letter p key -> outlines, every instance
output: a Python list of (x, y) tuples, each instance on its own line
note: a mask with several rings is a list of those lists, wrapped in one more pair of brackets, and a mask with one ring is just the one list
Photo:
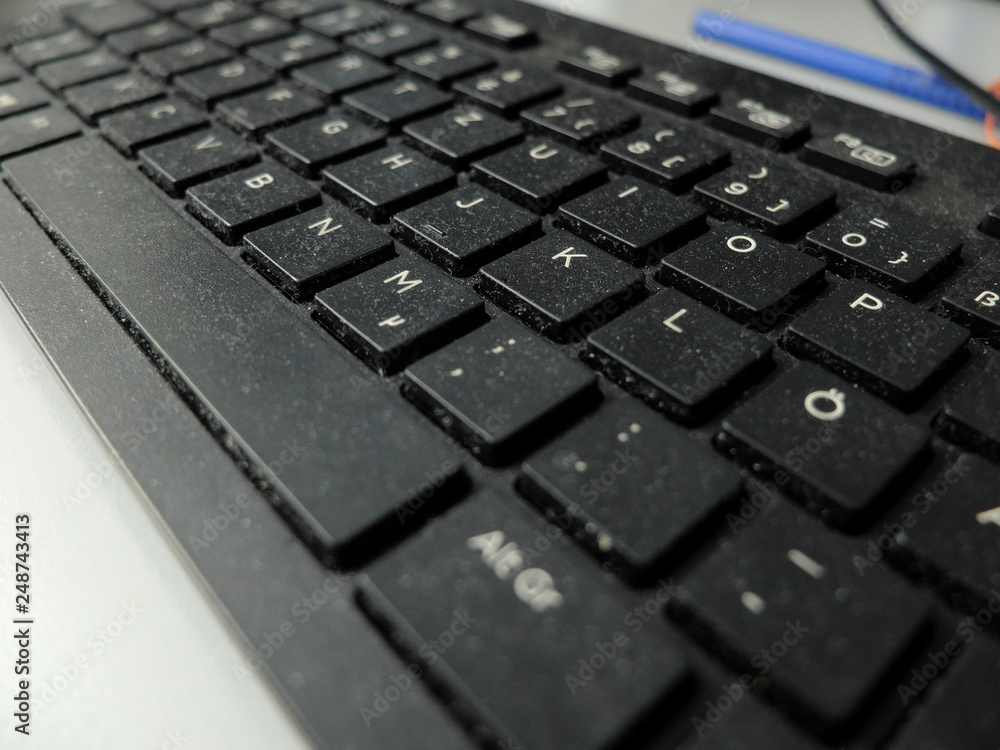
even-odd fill
[(882, 309), (884, 306), (884, 302), (878, 298), (868, 293), (865, 293), (849, 305), (852, 309), (860, 307), (875, 311)]

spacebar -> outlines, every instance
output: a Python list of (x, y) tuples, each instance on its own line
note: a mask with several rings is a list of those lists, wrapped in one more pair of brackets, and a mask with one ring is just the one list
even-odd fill
[(252, 464), (256, 474), (277, 491), (279, 503), (314, 548), (343, 562), (370, 541), (370, 535), (400, 528), (397, 511), (424, 505), (423, 500), (461, 471), (459, 460), (440, 435), (402, 402), (369, 385), (328, 339), (282, 307), (279, 301), (172, 209), (143, 178), (102, 143), (79, 139), (4, 162), (8, 183), (74, 261), (85, 268), (91, 280), (160, 359), (160, 365), (195, 398)]

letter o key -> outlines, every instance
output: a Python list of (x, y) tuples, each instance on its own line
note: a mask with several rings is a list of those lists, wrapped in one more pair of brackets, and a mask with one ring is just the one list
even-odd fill
[(756, 241), (751, 237), (743, 235), (731, 236), (727, 241), (727, 246), (732, 250), (739, 253), (748, 253), (754, 251), (757, 247)]

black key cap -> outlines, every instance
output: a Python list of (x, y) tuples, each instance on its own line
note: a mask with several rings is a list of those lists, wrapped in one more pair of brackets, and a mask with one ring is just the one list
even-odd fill
[(164, 92), (162, 86), (152, 78), (140, 73), (129, 73), (69, 88), (65, 92), (66, 101), (82, 118), (91, 123), (99, 116), (134, 106), (161, 96)]
[(766, 679), (777, 699), (787, 704), (815, 730), (830, 732), (846, 732), (930, 628), (930, 606), (924, 595), (909, 587), (884, 565), (860, 578), (851, 561), (861, 545), (839, 537), (787, 505), (776, 505), (718, 548), (687, 577), (669, 608), (684, 620), (692, 620), (702, 637), (738, 668), (757, 675), (767, 666)]
[(120, 0), (112, 3), (98, 2), (72, 5), (64, 9), (64, 17), (95, 36), (104, 36), (110, 33), (158, 21), (157, 15), (147, 8), (127, 0)]
[(80, 123), (78, 119), (61, 108), (50, 107), (6, 118), (0, 121), (0, 160), (62, 139), (80, 132)]
[(496, 13), (492, 13), (464, 22), (464, 28), (480, 39), (509, 48), (513, 48), (525, 46), (535, 41), (536, 37), (535, 32), (525, 24), (509, 17)]
[(795, 353), (813, 359), (850, 380), (860, 383), (882, 397), (904, 408), (909, 408), (924, 400), (949, 373), (951, 366), (965, 354), (965, 346), (970, 337), (968, 331), (896, 296), (860, 281), (845, 281), (827, 297), (794, 321), (788, 330), (787, 345)]
[(825, 263), (755, 232), (738, 229), (731, 225), (714, 228), (710, 233), (663, 259), (659, 281), (675, 287), (760, 332), (768, 330), (786, 314), (809, 298), (824, 282)]
[(608, 170), (599, 162), (577, 153), (568, 147), (542, 140), (528, 142), (473, 163), (473, 179), (487, 184), (498, 192), (538, 213), (549, 213), (560, 203), (570, 200), (604, 182)]
[(941, 432), (950, 440), (982, 454), (995, 461), (1000, 462), (1000, 358), (993, 357), (986, 368), (976, 376), (943, 406), (938, 422)]
[(152, 75), (162, 80), (167, 80), (175, 75), (206, 66), (221, 62), (231, 57), (231, 52), (218, 43), (196, 39), (189, 42), (172, 45), (162, 49), (140, 54), (138, 58), (139, 64)]
[(452, 88), (484, 106), (500, 113), (509, 115), (541, 100), (558, 95), (562, 89), (561, 83), (551, 73), (528, 67), (509, 66), (500, 68), (489, 73), (455, 82)]
[[(64, 145), (12, 159), (3, 166), (19, 194), (36, 204), (49, 226), (118, 307), (141, 337), (189, 394), (196, 394), (201, 406), (281, 498), (282, 509), (313, 549), (329, 562), (341, 562), (370, 547), (370, 532), (399, 533), (396, 511), (421, 498), (448, 492), (450, 479), (462, 472), (455, 453), (429, 425), (358, 378), (358, 368), (301, 318), (294, 316), (239, 264), (216, 250), (200, 231), (165, 202), (108, 147), (95, 140), (94, 148), (75, 148), (80, 159), (73, 170), (58, 169), (65, 159)], [(293, 440), (302, 453), (274, 470), (275, 461)]]
[(300, 177), (277, 165), (264, 163), (191, 188), (187, 192), (187, 209), (227, 243), (235, 244), (243, 234), (258, 227), (288, 217), (319, 204), (321, 200), (319, 191)]
[(764, 474), (776, 477), (789, 492), (804, 501), (812, 509), (822, 510), (828, 522), (849, 528), (869, 517), (895, 486), (909, 479), (915, 466), (929, 448), (931, 430), (813, 364), (801, 363), (724, 420), (718, 446)]
[(771, 109), (759, 101), (747, 98), (739, 101), (734, 105), (723, 104), (710, 109), (710, 123), (718, 129), (774, 151), (787, 150), (800, 146), (809, 136), (810, 128), (808, 122), (797, 121), (793, 116)]
[(256, 88), (260, 88), (272, 82), (272, 76), (253, 62), (234, 59), (220, 65), (201, 69), (176, 76), (174, 83), (181, 91), (202, 104), (209, 105), (223, 98), (233, 96)]
[(348, 5), (342, 8), (307, 17), (301, 20), (301, 25), (310, 30), (325, 36), (333, 38), (338, 38), (367, 29), (376, 28), (392, 20), (391, 14), (381, 10), (374, 10), (355, 5)]
[(597, 327), (645, 297), (644, 276), (640, 271), (614, 258), (563, 230), (558, 230), (483, 267), (479, 287), (482, 293), (544, 335), (559, 341), (582, 340)]
[[(555, 527), (547, 524), (536, 512), (514, 499), (480, 493), (429, 526), (411, 543), (367, 569), (358, 586), (362, 605), (423, 668), (425, 664), (459, 715), (481, 735), (483, 747), (592, 750), (611, 747), (642, 717), (664, 710), (662, 705), (684, 683), (687, 667), (679, 649), (674, 647), (662, 623), (656, 619), (634, 634), (622, 621), (636, 604), (599, 572), (598, 568)], [(428, 645), (446, 641), (452, 646), (439, 655)], [(591, 671), (586, 662), (608, 665)]]
[(834, 136), (816, 138), (806, 143), (803, 155), (804, 161), (834, 174), (878, 190), (897, 192), (910, 182), (916, 173), (916, 164), (907, 157), (867, 144), (857, 136), (842, 132)]
[(342, 4), (339, 0), (271, 0), (261, 5), (262, 10), (287, 20), (294, 20), (301, 17), (337, 8)]
[(27, 79), (0, 87), (0, 118), (42, 107), (50, 103), (51, 97), (46, 91)]
[(290, 86), (281, 85), (266, 89), (221, 101), (215, 109), (221, 119), (232, 127), (251, 137), (258, 139), (266, 132), (275, 128), (287, 125), (310, 115), (316, 114), (324, 109), (323, 102)]
[(126, 72), (129, 68), (127, 61), (101, 48), (93, 52), (42, 65), (37, 68), (36, 74), (41, 82), (50, 89), (57, 91), (67, 87), (87, 82), (108, 76)]
[(392, 257), (393, 243), (388, 236), (343, 207), (329, 203), (268, 227), (252, 232), (244, 238), (244, 256), (262, 273), (293, 299), (299, 301), (309, 299), (315, 292), (352, 276)]
[(408, 244), (453, 275), (466, 277), (485, 263), (516, 247), (541, 236), (542, 224), (537, 216), (481, 187), (471, 183), (398, 214), (393, 219), (395, 230)]
[(537, 129), (578, 146), (586, 147), (598, 140), (605, 142), (618, 137), (635, 128), (639, 123), (639, 113), (615, 100), (601, 98), (578, 91), (571, 91), (554, 101), (538, 105), (522, 112), (522, 117)]
[(634, 178), (624, 176), (562, 206), (559, 211), (559, 223), (608, 251), (632, 263), (640, 265), (662, 257), (705, 229), (706, 210)]
[(97, 46), (92, 38), (78, 30), (74, 29), (41, 39), (23, 42), (12, 47), (11, 54), (22, 66), (32, 68), (43, 63), (49, 62), (91, 51)]
[(345, 46), (383, 60), (387, 60), (396, 56), (408, 53), (420, 48), (428, 46), (438, 41), (437, 35), (427, 28), (409, 23), (397, 22), (385, 26), (366, 30), (344, 39)]
[(389, 146), (323, 170), (326, 188), (361, 214), (376, 221), (385, 220), (390, 215), (454, 186), (456, 181), (454, 173), (436, 162), (404, 146)]
[(1000, 203), (988, 211), (986, 216), (983, 219), (978, 228), (984, 233), (994, 237), (1000, 238)]
[(963, 241), (961, 234), (936, 224), (930, 225), (925, 219), (908, 211), (896, 209), (888, 210), (858, 203), (823, 225), (809, 232), (806, 238), (806, 246), (815, 248), (825, 254), (832, 268), (844, 275), (865, 278), (898, 294), (911, 297), (917, 296), (958, 264)]
[(408, 141), (428, 155), (435, 157), (456, 168), (462, 167), (472, 161), (512, 145), (522, 139), (523, 131), (519, 124), (507, 122), (499, 117), (467, 104), (462, 104), (448, 111), (407, 125), (402, 129)]
[(395, 128), (408, 121), (428, 115), (449, 105), (452, 101), (452, 96), (419, 79), (411, 77), (398, 77), (345, 96), (342, 102), (356, 110), (374, 124), (380, 124)]
[(718, 100), (718, 93), (709, 87), (690, 80), (670, 70), (661, 69), (633, 79), (629, 82), (628, 93), (638, 99), (684, 116), (693, 117), (703, 113)]
[(501, 317), (406, 369), (403, 393), (449, 434), (467, 446), (479, 459), (488, 464), (500, 464), (526, 452), (581, 413), (583, 408), (599, 398), (596, 376), (587, 369), (510, 319)]
[(340, 50), (339, 46), (333, 41), (309, 32), (303, 32), (286, 38), (249, 47), (246, 51), (248, 56), (279, 72), (286, 71), (293, 67), (317, 61), (334, 55)]
[(202, 7), (182, 11), (176, 14), (177, 20), (196, 31), (204, 31), (213, 27), (246, 19), (253, 16), (253, 9), (246, 5), (225, 0), (221, 0)]
[(20, 78), (22, 74), (21, 69), (13, 62), (7, 59), (0, 59), (0, 83), (6, 83)]
[(241, 49), (250, 45), (271, 41), (277, 38), (291, 34), (296, 29), (293, 25), (284, 20), (268, 16), (255, 16), (237, 22), (211, 28), (208, 33), (209, 37), (232, 48)]
[(824, 183), (818, 182), (783, 167), (767, 166), (735, 167), (696, 186), (695, 198), (706, 205), (713, 214), (724, 219), (735, 219), (778, 238), (790, 237), (829, 214), (835, 209), (836, 190)]
[(492, 67), (497, 63), (494, 59), (471, 50), (459, 43), (452, 42), (431, 49), (400, 57), (395, 61), (397, 65), (439, 83), (445, 83)]
[(470, 3), (463, 0), (429, 0), (416, 6), (415, 12), (426, 17), (449, 24), (459, 24), (479, 15), (478, 9)]
[(576, 52), (559, 58), (559, 68), (566, 72), (609, 87), (618, 85), (638, 71), (639, 67), (635, 62), (621, 57), (595, 45), (589, 45)]
[(634, 133), (602, 145), (602, 158), (619, 169), (626, 171), (675, 192), (683, 192), (696, 182), (727, 166), (730, 161), (729, 151), (725, 148), (702, 138), (701, 134), (689, 128), (667, 123), (647, 125)]
[(202, 4), (203, 0), (144, 0), (144, 4), (162, 13), (173, 13), (193, 7)]
[(591, 335), (584, 358), (626, 389), (656, 408), (685, 423), (698, 423), (772, 366), (772, 344), (766, 339), (673, 289), (666, 289)]
[(178, 24), (170, 21), (163, 20), (135, 29), (110, 35), (106, 41), (109, 47), (123, 55), (130, 57), (139, 53), (161, 48), (170, 45), (191, 40), (190, 31)]
[(164, 138), (178, 136), (207, 124), (208, 120), (204, 114), (180, 99), (169, 98), (100, 119), (101, 134), (125, 155), (134, 156), (137, 150)]
[(318, 294), (316, 298), (316, 315), (345, 345), (371, 367), (383, 375), (395, 373), (425, 355), (487, 321), (483, 299), (408, 251), (402, 256)]
[(335, 108), (326, 114), (268, 134), (265, 138), (268, 151), (281, 161), (303, 175), (315, 177), (321, 168), (330, 162), (346, 158), (385, 142), (385, 132), (371, 127)]
[(646, 581), (713, 522), (741, 490), (742, 481), (738, 471), (712, 452), (693, 443), (683, 432), (629, 398), (608, 406), (523, 464), (519, 489), (544, 509), (571, 520), (574, 533), (599, 560), (610, 562), (634, 582)]
[(304, 66), (293, 71), (294, 78), (331, 98), (335, 98), (346, 92), (388, 79), (394, 74), (393, 69), (377, 61), (356, 54), (352, 54)]
[(1000, 344), (1000, 263), (994, 258), (987, 255), (970, 271), (955, 283), (943, 297), (944, 312), (957, 322), (969, 327), (975, 336), (988, 339), (995, 345)]
[(196, 133), (143, 149), (139, 152), (140, 168), (171, 196), (178, 197), (191, 185), (208, 180), (222, 173), (232, 171), (253, 163), (259, 159), (258, 152), (235, 135), (214, 129)]
[[(742, 700), (753, 688), (755, 676), (751, 671), (721, 685), (722, 694), (691, 719), (696, 731), (685, 742), (677, 746), (677, 750), (757, 750), (761, 748), (776, 747), (798, 750), (823, 750), (813, 737), (808, 737), (777, 712), (766, 708), (752, 699)], [(717, 705), (726, 706), (729, 700), (733, 701), (732, 707), (723, 713)]]

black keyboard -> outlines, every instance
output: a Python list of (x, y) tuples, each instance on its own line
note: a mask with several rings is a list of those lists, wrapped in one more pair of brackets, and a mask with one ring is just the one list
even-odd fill
[(31, 39), (9, 35), (0, 62), (3, 288), (239, 626), (249, 653), (236, 678), (267, 672), (318, 748), (664, 749), (856, 748), (997, 750), (1000, 729), (1000, 155), (984, 147), (794, 85), (518, 2), (499, 0), (213, 2), (130, 0), (69, 7)]

